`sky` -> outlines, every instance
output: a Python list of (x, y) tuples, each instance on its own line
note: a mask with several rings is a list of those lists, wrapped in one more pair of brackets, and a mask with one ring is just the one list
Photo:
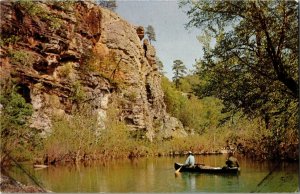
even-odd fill
[(156, 42), (152, 41), (152, 45), (156, 48), (156, 54), (163, 63), (165, 75), (171, 80), (173, 76), (172, 67), (173, 61), (178, 59), (182, 61), (188, 70), (192, 70), (195, 63), (195, 59), (199, 59), (203, 54), (201, 45), (197, 39), (197, 36), (201, 33), (200, 29), (195, 28), (186, 30), (184, 25), (189, 21), (185, 13), (178, 7), (177, 0), (168, 1), (164, 0), (152, 1), (123, 0), (117, 1), (117, 6), (116, 12), (125, 20), (134, 25), (141, 25), (145, 28), (149, 25), (153, 25), (156, 35)]

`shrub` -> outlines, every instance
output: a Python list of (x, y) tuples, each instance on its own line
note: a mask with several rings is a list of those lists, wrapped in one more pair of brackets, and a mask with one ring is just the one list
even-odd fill
[(126, 93), (125, 92), (124, 97), (126, 97), (129, 101), (134, 102), (137, 100), (138, 95), (135, 91), (131, 91)]
[(3, 35), (0, 35), (1, 37), (0, 42), (0, 46), (6, 46), (11, 44), (15, 44), (22, 39), (18, 36), (12, 35), (11, 35), (8, 37), (3, 37)]
[(132, 137), (131, 139), (130, 133), (128, 128), (124, 122), (119, 120), (121, 111), (118, 108), (119, 103), (116, 97), (113, 97), (113, 101), (109, 106), (107, 113), (107, 116), (104, 122), (105, 126), (105, 128), (100, 131), (100, 136), (99, 147), (100, 152), (105, 154), (111, 155), (109, 156), (117, 158), (122, 157), (127, 157), (130, 153), (130, 152), (136, 148), (137, 143)]
[(73, 69), (73, 65), (72, 62), (67, 62), (66, 64), (62, 64), (64, 65), (60, 68), (60, 72), (59, 73), (61, 77), (63, 77), (68, 78)]
[(31, 17), (33, 17), (37, 16), (41, 18), (41, 20), (45, 20), (46, 22), (50, 22), (50, 23), (49, 27), (55, 30), (59, 29), (62, 25), (63, 24), (61, 19), (60, 19), (55, 15), (50, 13), (41, 6), (40, 7), (39, 3), (31, 0), (21, 0), (16, 2), (16, 4), (17, 4), (23, 8)]
[(6, 154), (9, 154), (16, 159), (20, 159), (24, 160), (32, 158), (34, 150), (38, 147), (39, 141), (39, 137), (37, 131), (29, 128), (28, 118), (30, 117), (33, 112), (31, 104), (27, 103), (21, 95), (16, 92), (18, 88), (14, 87), (10, 91), (6, 91), (0, 95), (0, 104), (3, 106), (0, 108), (1, 116), (0, 120), (1, 130), (1, 165), (5, 160)]
[(85, 92), (84, 91), (80, 82), (81, 81), (77, 81), (73, 83), (72, 88), (72, 94), (71, 99), (76, 103), (79, 105), (81, 102), (85, 100), (86, 96)]
[(94, 149), (96, 145), (97, 139), (96, 131), (97, 127), (96, 116), (87, 109), (82, 109), (79, 111), (74, 112), (72, 116), (68, 117), (64, 116), (54, 116), (52, 124), (52, 131), (50, 135), (45, 139), (45, 145), (44, 149), (50, 159), (55, 159), (60, 160), (67, 156), (77, 162), (83, 158), (85, 154), (90, 154)]
[(36, 58), (33, 53), (30, 52), (25, 50), (10, 50), (9, 52), (9, 56), (11, 63), (15, 65), (19, 65), (30, 66), (35, 62)]
[(86, 71), (96, 73), (103, 77), (107, 79), (112, 83), (119, 87), (123, 87), (124, 79), (124, 73), (121, 69), (119, 65), (120, 61), (117, 62), (117, 58), (116, 53), (112, 52), (111, 52), (107, 55), (103, 56), (105, 55), (98, 54), (93, 51), (89, 51), (89, 53), (88, 51), (84, 57), (82, 67), (84, 71)]
[[(139, 144), (130, 138), (129, 131), (125, 123), (117, 119), (120, 112), (118, 110), (116, 104), (111, 104), (108, 110), (106, 119), (103, 121), (99, 121), (96, 114), (92, 112), (91, 108), (85, 107), (80, 110), (75, 111), (71, 116), (67, 117), (57, 116), (53, 117), (52, 133), (45, 140), (45, 144), (44, 151), (51, 160), (57, 159), (55, 160), (71, 159), (76, 162), (80, 161), (86, 156), (121, 158), (129, 156), (132, 150), (137, 150)], [(104, 122), (105, 127), (100, 129), (99, 122)]]
[(54, 1), (48, 2), (52, 4), (53, 8), (64, 11), (72, 11), (72, 7), (75, 5), (73, 4), (77, 1), (70, 0), (68, 1)]

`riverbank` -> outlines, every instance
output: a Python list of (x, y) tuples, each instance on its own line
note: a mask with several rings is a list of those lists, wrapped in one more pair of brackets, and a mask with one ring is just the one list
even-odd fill
[[(192, 146), (189, 142), (188, 146), (184, 146), (181, 144), (182, 147), (179, 148), (179, 144), (174, 143), (166, 144), (164, 148), (156, 144), (146, 146), (142, 144), (136, 144), (132, 150), (122, 149), (118, 150), (114, 149), (110, 149), (102, 150), (91, 152), (71, 152), (62, 154), (56, 153), (47, 153), (43, 156), (39, 158), (32, 161), (34, 165), (53, 165), (69, 163), (76, 163), (92, 161), (104, 161), (114, 159), (134, 158), (151, 157), (169, 157), (184, 156), (188, 154), (188, 151), (192, 151), (196, 155), (227, 155), (229, 151), (233, 151), (235, 154), (250, 158), (254, 160), (262, 161), (266, 160), (287, 161), (298, 161), (299, 159), (297, 154), (297, 150), (294, 144), (294, 149), (284, 149), (286, 150), (278, 149), (277, 152), (280, 153), (278, 157), (274, 158), (275, 154), (274, 155), (270, 155), (272, 152), (263, 152), (259, 149), (254, 150), (253, 147), (245, 146), (241, 145), (233, 147), (229, 150), (224, 148), (215, 149), (207, 148), (209, 149), (202, 148), (205, 146)], [(178, 147), (176, 150), (170, 148), (175, 148)]]
[(25, 185), (14, 179), (8, 176), (2, 174), (2, 172), (1, 171), (0, 186), (0, 190), (1, 192), (10, 193), (41, 193), (50, 192), (39, 187), (32, 185)]

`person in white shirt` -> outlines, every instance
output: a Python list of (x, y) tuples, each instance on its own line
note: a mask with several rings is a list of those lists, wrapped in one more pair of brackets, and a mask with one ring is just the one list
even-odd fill
[(190, 150), (189, 153), (188, 151), (189, 155), (187, 159), (186, 160), (184, 165), (187, 166), (191, 167), (195, 165), (195, 158), (192, 152)]

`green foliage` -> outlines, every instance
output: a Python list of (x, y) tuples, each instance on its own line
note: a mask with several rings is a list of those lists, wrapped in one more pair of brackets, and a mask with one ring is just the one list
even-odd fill
[(57, 30), (60, 29), (63, 24), (62, 20), (58, 18), (53, 15), (47, 15), (49, 16), (44, 18), (50, 21), (50, 25), (53, 30)]
[[(285, 130), (289, 128), (297, 129), (296, 125), (289, 125), (289, 123), (294, 123), (297, 119), (294, 114), (297, 110), (295, 108), (299, 102), (298, 98), (299, 94), (298, 71), (298, 25), (297, 21), (298, 9), (298, 4), (294, 1), (270, 1), (266, 2), (258, 1), (245, 2), (235, 1), (217, 1), (213, 3), (210, 1), (197, 1), (185, 0), (181, 2), (181, 6), (188, 7), (187, 15), (190, 19), (187, 27), (197, 27), (205, 30), (205, 36), (198, 37), (205, 46), (203, 59), (198, 62), (197, 72), (201, 80), (200, 84), (195, 91), (200, 98), (207, 96), (214, 96), (223, 100), (226, 111), (232, 111), (236, 112), (241, 110), (251, 118), (263, 118), (265, 127), (272, 131), (275, 139), (284, 138)], [(208, 41), (215, 40), (216, 42), (212, 48)]]
[(23, 125), (27, 122), (25, 122), (26, 117), (31, 115), (32, 113), (32, 108), (30, 104), (26, 103), (24, 98), (19, 94), (16, 91), (16, 89), (13, 89), (12, 92), (7, 94), (1, 95), (0, 101), (3, 107), (3, 114), (7, 114), (6, 115), (8, 119), (6, 125), (2, 125), (2, 127), (7, 128), (6, 126), (10, 124), (12, 124), (16, 126)]
[(138, 96), (138, 94), (136, 92), (132, 91), (130, 92), (128, 92), (124, 94), (124, 97), (129, 100), (129, 101), (134, 102), (137, 100)]
[(11, 156), (17, 159), (28, 159), (28, 157), (33, 157), (33, 152), (39, 142), (37, 132), (33, 129), (29, 128), (28, 118), (30, 117), (33, 112), (31, 105), (25, 102), (25, 99), (21, 95), (16, 92), (18, 88), (13, 88), (3, 92), (0, 96), (0, 102), (1, 106), (0, 110), (1, 114), (0, 122), (1, 130), (1, 163), (5, 161), (6, 152)]
[(146, 28), (146, 32), (145, 33), (147, 36), (151, 44), (151, 41), (156, 41), (156, 36), (155, 31), (152, 25), (148, 25)]
[(180, 78), (180, 83), (178, 89), (179, 90), (186, 93), (193, 93), (196, 86), (199, 85), (200, 81), (200, 80), (199, 76), (195, 74), (190, 74), (192, 75), (188, 75), (184, 76), (181, 80)]
[(40, 5), (39, 3), (31, 0), (21, 0), (14, 3), (18, 4), (17, 5), (21, 6), (23, 10), (24, 10), (32, 17), (40, 17), (42, 21), (43, 20), (49, 22), (51, 22), (50, 23), (49, 27), (54, 30), (56, 30), (60, 28), (63, 23), (62, 24), (62, 20), (57, 17), (57, 16), (50, 13), (41, 6)]
[(102, 53), (100, 54), (93, 51), (90, 51), (86, 53), (86, 54), (83, 61), (83, 69), (84, 71), (96, 73), (107, 79), (118, 87), (123, 87), (124, 78), (124, 74), (122, 70), (121, 71), (120, 62), (122, 61), (117, 59), (116, 53), (112, 52), (104, 56), (103, 55)]
[(15, 3), (19, 5), (28, 13), (28, 14), (32, 16), (36, 16), (42, 14), (44, 14), (45, 10), (41, 7), (35, 2), (31, 0), (21, 0), (17, 2)]
[(108, 9), (112, 11), (115, 11), (117, 7), (117, 3), (116, 0), (96, 0), (96, 4), (97, 4)]
[(55, 0), (57, 1), (51, 1), (48, 3), (52, 4), (53, 8), (64, 11), (72, 11), (72, 8), (75, 2), (76, 2), (75, 0), (71, 0), (65, 1)]
[(156, 55), (156, 60), (155, 58), (156, 62), (156, 63), (158, 67), (160, 73), (163, 74), (165, 73), (163, 69), (164, 67), (162, 62)]
[(130, 134), (126, 124), (118, 119), (119, 117), (120, 112), (117, 107), (118, 106), (118, 102), (115, 98), (116, 101), (109, 105), (109, 108), (107, 112), (107, 116), (104, 122), (105, 126), (105, 129), (100, 130), (100, 138), (99, 145), (101, 148), (101, 152), (105, 155), (107, 155), (115, 158), (122, 157), (127, 157), (132, 149), (133, 151), (136, 144), (137, 143), (133, 140), (135, 139), (130, 138)]
[(295, 144), (297, 138), (297, 134), (293, 129), (288, 129), (284, 132), (286, 133), (284, 138), (279, 140), (274, 136), (273, 132), (266, 128), (263, 124), (263, 118), (250, 119), (241, 115), (242, 114), (237, 114), (232, 118), (232, 122), (228, 122), (220, 128), (223, 134), (223, 138), (226, 139), (227, 143), (239, 151), (239, 153), (244, 154), (257, 160), (273, 159), (277, 160), (281, 158), (282, 159), (293, 159), (293, 160), (297, 158), (297, 144)]
[(72, 95), (71, 99), (77, 103), (78, 104), (79, 104), (83, 101), (85, 100), (86, 96), (85, 92), (84, 91), (80, 82), (81, 81), (75, 81), (77, 82), (73, 83), (72, 90)]
[[(271, 114), (272, 107), (277, 107), (277, 103), (279, 99), (289, 99), (290, 103), (294, 102), (298, 95), (298, 76), (297, 72), (298, 66), (298, 49), (297, 45), (298, 37), (298, 30), (289, 30), (291, 27), (297, 29), (297, 3), (292, 1), (286, 2), (254, 2), (249, 3), (243, 2), (217, 2), (211, 5), (210, 1), (182, 1), (182, 5), (191, 7), (187, 13), (190, 18), (189, 26), (201, 27), (205, 29), (216, 42), (213, 48), (204, 48), (204, 59), (199, 62), (199, 75), (206, 81), (198, 89), (199, 96), (203, 96), (214, 95), (224, 100), (226, 107), (241, 109), (248, 114), (253, 114), (257, 110), (259, 115), (267, 113)], [(270, 106), (266, 107), (267, 102)]]
[(75, 111), (70, 117), (54, 116), (52, 124), (52, 131), (50, 135), (45, 139), (44, 146), (44, 152), (52, 159), (63, 159), (64, 156), (68, 156), (72, 158), (77, 162), (86, 154), (90, 154), (94, 150), (97, 145), (98, 138), (96, 134), (97, 124), (97, 120), (95, 115), (91, 114), (89, 110), (85, 108), (79, 111)]
[(174, 71), (174, 75), (173, 80), (175, 83), (176, 88), (178, 88), (180, 83), (180, 79), (186, 74), (186, 68), (181, 60), (175, 60), (173, 63), (173, 65), (172, 70)]
[(1, 47), (11, 45), (11, 44), (15, 44), (21, 40), (21, 39), (20, 37), (15, 35), (11, 35), (8, 37), (1, 37), (4, 35), (0, 35), (0, 45)]
[[(125, 123), (117, 119), (120, 113), (117, 108), (117, 104), (115, 102), (109, 106), (106, 118), (100, 120), (95, 113), (93, 113), (89, 107), (85, 107), (79, 111), (73, 112), (72, 116), (67, 117), (55, 116), (53, 119), (52, 132), (45, 140), (44, 152), (46, 152), (49, 158), (60, 160), (71, 158), (76, 162), (78, 162), (86, 156), (102, 157), (106, 158), (108, 157), (119, 158), (128, 157), (131, 151), (136, 149), (138, 147), (138, 143), (134, 139), (130, 138), (130, 133)], [(100, 128), (99, 123), (104, 123), (105, 128)]]
[[(227, 146), (228, 144), (241, 153), (256, 159), (274, 159), (278, 158), (291, 159), (297, 158), (297, 131), (295, 131), (297, 120), (297, 108), (298, 103), (293, 103), (285, 109), (285, 117), (281, 114), (269, 118), (270, 126), (266, 126), (265, 117), (256, 116), (251, 118), (242, 112), (224, 112), (224, 105), (222, 101), (214, 97), (205, 97), (201, 99), (196, 98), (191, 92), (192, 86), (206, 83), (202, 80), (197, 79), (196, 75), (189, 75), (182, 78), (180, 88), (189, 93), (184, 93), (178, 90), (165, 78), (162, 79), (162, 85), (165, 95), (165, 102), (167, 106), (167, 111), (173, 116), (178, 118), (183, 124), (186, 130), (194, 134), (186, 138), (174, 138), (169, 141), (162, 141), (157, 139), (153, 146), (157, 148), (158, 152), (175, 151), (179, 152), (188, 150), (201, 151), (215, 151)], [(285, 103), (285, 100), (280, 101)]]
[(73, 63), (71, 62), (67, 62), (65, 65), (64, 63), (60, 70), (60, 72), (59, 72), (62, 77), (68, 78), (73, 69)]
[(183, 107), (179, 117), (183, 124), (188, 127), (194, 129), (195, 132), (199, 134), (203, 134), (215, 130), (219, 125), (222, 120), (227, 115), (221, 113), (223, 106), (220, 100), (216, 99), (217, 98), (208, 97), (200, 100), (193, 96), (191, 96), (191, 98), (187, 101), (186, 102)]
[(35, 56), (31, 52), (24, 50), (9, 50), (9, 54), (8, 55), (12, 64), (17, 65), (31, 66), (35, 61), (36, 60)]
[(216, 128), (226, 115), (222, 113), (223, 105), (221, 101), (215, 98), (211, 97), (200, 99), (197, 98), (191, 94), (184, 93), (177, 90), (174, 87), (168, 80), (167, 78), (163, 77), (162, 82), (162, 88), (164, 92), (164, 100), (167, 107), (167, 112), (173, 116), (177, 118), (182, 122), (184, 126), (194, 130), (196, 133), (201, 134), (208, 132)]
[(183, 105), (187, 99), (180, 93), (182, 92), (177, 91), (173, 85), (166, 77), (162, 77), (162, 83), (161, 81), (163, 92), (164, 90), (164, 101), (166, 105), (167, 111), (169, 113), (173, 116), (179, 118), (180, 111), (183, 106)]

